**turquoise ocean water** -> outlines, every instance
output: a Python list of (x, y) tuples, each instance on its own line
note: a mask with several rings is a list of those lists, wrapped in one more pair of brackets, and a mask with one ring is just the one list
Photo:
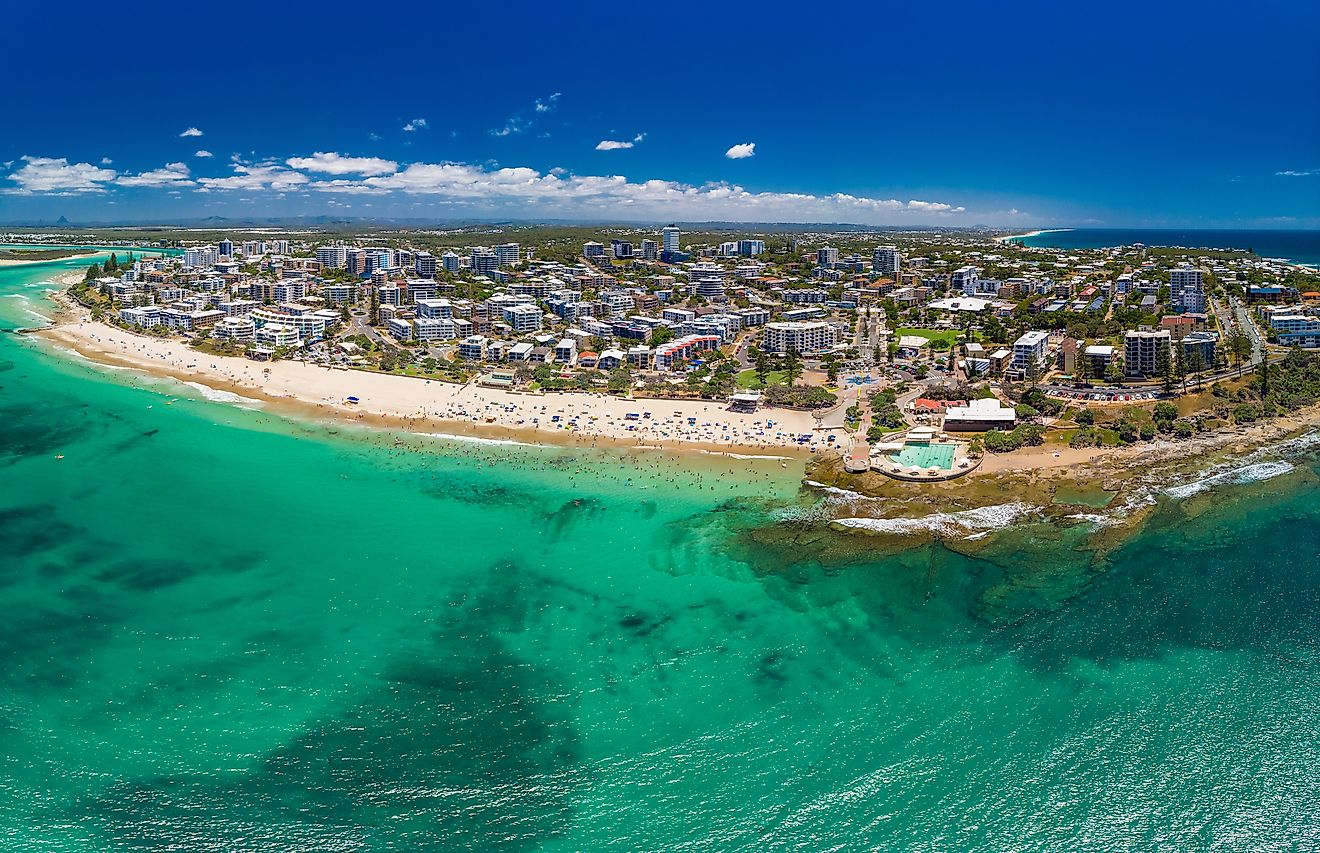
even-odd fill
[[(1162, 503), (1144, 531), (1101, 557), (1089, 527), (1015, 526), (974, 543), (919, 541), (897, 554), (812, 521), (819, 498), (799, 493), (800, 469), (759, 462), (462, 443), (296, 422), (123, 371), (105, 371), (11, 333), (0, 337), (0, 849), (22, 850), (907, 850), (1320, 850), (1320, 461), (1301, 450), (1284, 473), (1259, 483), (1214, 482), (1205, 493)], [(41, 281), (82, 261), (0, 269), (0, 328), (32, 325), (44, 310)]]
[(1141, 243), (1150, 246), (1174, 246), (1219, 249), (1251, 250), (1262, 257), (1281, 259), (1312, 266), (1320, 265), (1320, 231), (1313, 230), (1219, 229), (1079, 228), (1053, 231), (1017, 239), (1026, 246), (1068, 249), (1089, 248), (1103, 248)]

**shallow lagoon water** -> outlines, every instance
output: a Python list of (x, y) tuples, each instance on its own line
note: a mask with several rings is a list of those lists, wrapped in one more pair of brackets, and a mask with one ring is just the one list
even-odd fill
[[(13, 849), (364, 850), (798, 849), (1312, 850), (1320, 837), (1320, 653), (1320, 494), (1314, 456), (1267, 480), (1220, 479), (1181, 500), (1165, 495), (1148, 526), (1102, 558), (1091, 549), (1087, 524), (1061, 528), (1023, 516), (974, 545), (917, 538), (907, 550), (878, 549), (865, 531), (830, 530), (813, 520), (795, 470), (778, 462), (487, 445), (299, 422), (205, 398), (193, 388), (94, 367), (9, 334), (0, 336), (0, 657), (0, 834)], [(26, 285), (77, 264), (0, 269), (0, 294), (41, 292)], [(0, 327), (28, 325), (20, 299), (2, 299)]]

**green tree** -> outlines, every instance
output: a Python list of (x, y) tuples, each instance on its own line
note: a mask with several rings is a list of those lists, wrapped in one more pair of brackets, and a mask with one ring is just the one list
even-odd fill
[(1105, 378), (1107, 382), (1116, 385), (1121, 385), (1124, 377), (1124, 371), (1121, 363), (1117, 358), (1112, 358), (1106, 366), (1105, 373)]
[(1229, 343), (1230, 349), (1239, 378), (1240, 377), (1242, 364), (1249, 358), (1252, 350), (1251, 341), (1247, 335), (1240, 332), (1235, 334), (1230, 338)]
[(1184, 361), (1187, 374), (1191, 375), (1193, 379), (1193, 388), (1199, 387), (1200, 377), (1201, 371), (1205, 369), (1204, 356), (1200, 346), (1195, 346), (1186, 352)]
[(668, 326), (657, 326), (652, 332), (650, 342), (652, 346), (658, 346), (669, 342), (673, 340), (675, 335), (673, 329)]
[(759, 384), (762, 388), (766, 386), (771, 369), (771, 363), (769, 355), (764, 351), (758, 348), (754, 353), (754, 371)]
[(790, 347), (787, 352), (783, 360), (783, 369), (787, 383), (791, 387), (796, 384), (797, 379), (801, 378), (803, 371), (803, 365), (799, 354), (795, 348)]
[(1079, 386), (1084, 385), (1090, 380), (1091, 368), (1090, 359), (1085, 355), (1083, 345), (1079, 341), (1078, 346), (1078, 350), (1075, 356), (1074, 379), (1075, 384)]
[(839, 377), (839, 361), (837, 355), (831, 353), (824, 358), (827, 375), (827, 382), (831, 385), (837, 385)]
[(1029, 387), (1034, 388), (1038, 385), (1041, 375), (1041, 366), (1034, 357), (1028, 361), (1026, 369), (1026, 379)]
[(627, 368), (619, 368), (611, 371), (609, 375), (607, 388), (612, 393), (621, 393), (627, 391), (631, 384), (631, 375)]
[(1166, 393), (1172, 393), (1174, 386), (1174, 375), (1172, 362), (1166, 349), (1161, 347), (1157, 350), (1156, 357), (1156, 372), (1161, 378), (1162, 389)]

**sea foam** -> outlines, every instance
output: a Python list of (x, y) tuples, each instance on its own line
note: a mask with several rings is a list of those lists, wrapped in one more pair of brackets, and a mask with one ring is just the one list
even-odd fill
[(247, 405), (260, 405), (260, 401), (231, 392), (213, 388), (204, 384), (193, 382), (185, 382), (184, 384), (200, 392), (204, 398), (212, 402), (239, 403)]
[(475, 444), (502, 446), (516, 446), (535, 447), (537, 444), (510, 439), (501, 439), (467, 435), (443, 433), (413, 433), (414, 435), (451, 441)]
[(1288, 473), (1296, 468), (1292, 463), (1281, 460), (1254, 463), (1237, 468), (1230, 469), (1196, 481), (1166, 488), (1165, 494), (1176, 499), (1184, 499), (1221, 485), (1236, 485), (1262, 481)]
[(989, 531), (1010, 525), (1036, 512), (1035, 507), (1019, 502), (1008, 503), (949, 513), (938, 513), (915, 518), (845, 518), (836, 520), (840, 525), (879, 533), (902, 534), (913, 534), (927, 532), (948, 535), (956, 535), (976, 531)]

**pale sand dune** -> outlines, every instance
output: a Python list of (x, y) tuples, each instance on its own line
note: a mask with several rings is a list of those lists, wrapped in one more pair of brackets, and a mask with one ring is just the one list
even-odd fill
[[(304, 404), (321, 412), (361, 420), (380, 418), (420, 431), (500, 434), (519, 433), (534, 440), (562, 442), (584, 437), (650, 444), (679, 444), (719, 450), (799, 448), (797, 436), (810, 433), (818, 447), (826, 446), (826, 434), (814, 430), (815, 420), (808, 412), (768, 409), (752, 414), (733, 413), (719, 402), (647, 399), (629, 400), (601, 394), (531, 394), (352, 370), (329, 369), (294, 361), (268, 363), (197, 353), (178, 340), (142, 336), (79, 316), (37, 333), (42, 337), (72, 349), (94, 361), (125, 365), (253, 398)], [(626, 414), (650, 412), (652, 417), (629, 422)], [(349, 395), (359, 398), (357, 405), (345, 402)]]

